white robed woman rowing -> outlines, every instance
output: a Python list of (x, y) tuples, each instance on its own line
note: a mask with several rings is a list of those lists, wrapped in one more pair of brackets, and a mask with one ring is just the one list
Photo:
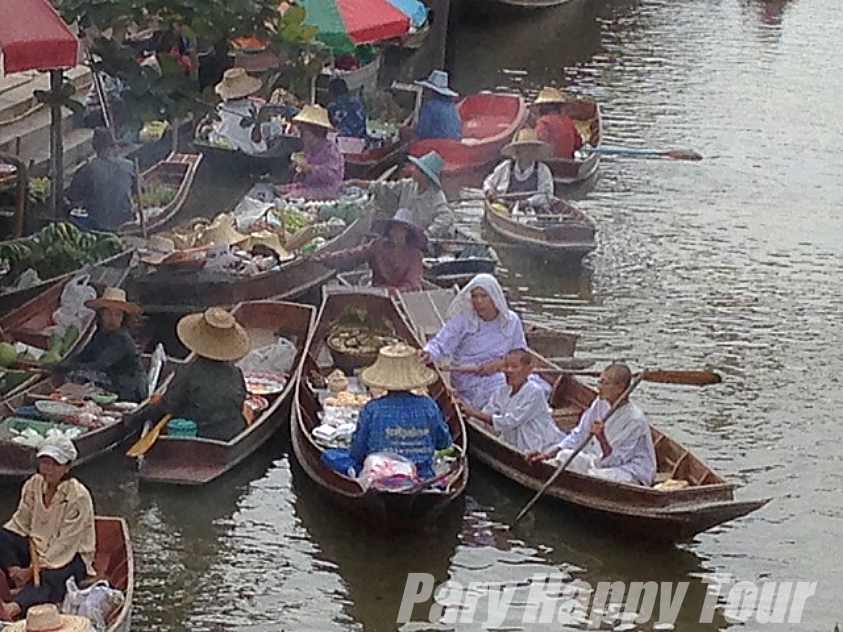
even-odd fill
[(489, 274), (479, 274), (472, 279), (452, 301), (447, 311), (446, 322), (442, 328), (425, 346), (422, 353), (422, 361), (442, 364), (448, 357), (452, 366), (461, 370), (452, 372), (451, 382), (458, 398), (476, 408), (482, 408), (490, 397), (505, 381), (503, 372), (506, 354), (514, 349), (527, 349), (523, 327), (519, 316), (509, 308), (502, 289), (496, 278)]

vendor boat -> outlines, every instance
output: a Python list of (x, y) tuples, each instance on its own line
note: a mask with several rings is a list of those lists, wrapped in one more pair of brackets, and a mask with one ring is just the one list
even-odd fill
[(598, 151), (603, 135), (601, 110), (598, 102), (587, 99), (579, 99), (565, 104), (566, 112), (573, 120), (576, 127), (584, 141), (582, 147), (577, 153), (577, 157), (570, 159), (556, 158), (545, 161), (554, 176), (554, 180), (557, 185), (573, 185), (587, 180), (596, 174), (600, 161), (600, 155)]

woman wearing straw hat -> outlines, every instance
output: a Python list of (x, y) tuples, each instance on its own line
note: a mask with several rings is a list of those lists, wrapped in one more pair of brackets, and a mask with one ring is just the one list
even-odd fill
[(33, 606), (27, 613), (26, 620), (14, 623), (4, 628), (2, 632), (89, 632), (93, 630), (91, 621), (87, 617), (75, 615), (60, 614), (58, 608), (54, 603)]
[(530, 129), (521, 129), (513, 140), (500, 152), (509, 158), (499, 164), (483, 182), (483, 191), (489, 201), (493, 202), (503, 195), (523, 195), (529, 208), (548, 207), (554, 193), (554, 180), (549, 167), (541, 161), (549, 157), (549, 146), (537, 138), (535, 132)]
[(419, 478), (428, 479), (434, 477), (433, 464), (434, 451), (451, 447), (452, 441), (450, 432), (439, 407), (430, 397), (412, 394), (413, 390), (426, 387), (436, 381), (436, 373), (421, 364), (414, 349), (403, 343), (382, 347), (375, 363), (361, 372), (360, 378), (367, 386), (388, 391), (385, 396), (372, 400), (362, 409), (349, 451), (356, 472), (360, 472), (367, 456), (376, 452), (387, 452), (406, 458), (414, 463)]
[(383, 236), (358, 247), (344, 250), (313, 258), (318, 262), (341, 269), (351, 269), (365, 262), (372, 270), (372, 286), (396, 288), (411, 291), (422, 289), (423, 275), (423, 253), (427, 245), (427, 240), (422, 230), (412, 222), (412, 213), (406, 209), (399, 209), (394, 218), (376, 223), (382, 232)]
[(334, 130), (327, 111), (319, 105), (306, 105), (292, 120), (300, 129), (303, 145), (303, 152), (292, 157), (295, 174), (291, 184), (280, 187), (279, 191), (282, 196), (294, 198), (317, 199), (334, 199), (339, 196), (344, 176), (344, 160), (335, 142), (327, 138), (327, 134)]
[[(66, 594), (66, 581), (73, 576), (78, 584), (87, 577), (95, 575), (93, 565), (96, 549), (95, 516), (91, 495), (83, 484), (70, 476), (71, 468), (78, 455), (74, 443), (65, 437), (50, 438), (37, 452), (37, 472), (24, 483), (19, 504), (11, 519), (0, 530), (0, 609), (0, 619), (12, 620), (24, 613), (32, 612), (37, 604), (61, 602)], [(14, 587), (15, 593), (12, 599), (8, 586)]]
[(582, 139), (572, 119), (562, 112), (562, 106), (570, 100), (558, 89), (550, 87), (543, 87), (533, 104), (538, 116), (535, 127), (537, 137), (551, 147), (553, 157), (568, 159), (573, 159), (576, 151), (583, 145)]
[(140, 360), (140, 354), (129, 331), (130, 320), (143, 312), (139, 306), (126, 300), (125, 290), (118, 288), (106, 288), (100, 298), (87, 301), (85, 306), (96, 310), (98, 323), (96, 333), (81, 351), (54, 366), (57, 375), (67, 374), (69, 381), (92, 381), (102, 387), (117, 394), (124, 401), (140, 402), (148, 395), (144, 370)]
[(250, 351), (249, 335), (229, 312), (219, 307), (211, 307), (204, 312), (184, 316), (177, 325), (177, 337), (196, 357), (192, 362), (181, 368), (160, 401), (141, 417), (131, 416), (130, 423), (169, 414), (176, 418), (194, 421), (198, 436), (228, 442), (246, 428), (242, 410), (247, 393), (243, 373), (234, 363)]
[(462, 122), (455, 100), (459, 95), (449, 87), (449, 77), (447, 72), (440, 70), (434, 70), (426, 80), (417, 80), (415, 84), (424, 88), (424, 101), (419, 113), (418, 121), (415, 130), (415, 134), (418, 139), (447, 139), (462, 140)]

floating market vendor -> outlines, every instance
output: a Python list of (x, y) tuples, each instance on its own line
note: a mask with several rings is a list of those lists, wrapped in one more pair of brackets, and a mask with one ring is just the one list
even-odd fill
[[(413, 462), (419, 479), (429, 479), (434, 476), (433, 463), (434, 452), (451, 447), (452, 438), (439, 406), (429, 396), (412, 394), (413, 390), (426, 387), (436, 381), (436, 373), (421, 364), (414, 349), (403, 343), (382, 347), (375, 363), (361, 372), (360, 380), (371, 388), (386, 390), (387, 394), (367, 403), (361, 411), (357, 427), (353, 434), (348, 456), (356, 473), (360, 473), (368, 455), (379, 452), (395, 454)], [(341, 465), (343, 474), (347, 473), (348, 460), (336, 457), (343, 450), (331, 450), (332, 458), (327, 462), (332, 468)]]
[(296, 171), (291, 184), (279, 187), (279, 196), (291, 198), (303, 198), (313, 200), (325, 200), (337, 198), (341, 191), (344, 175), (344, 160), (335, 142), (326, 135), (334, 129), (329, 119), (328, 111), (317, 105), (306, 105), (292, 120), (300, 129), (303, 145), (303, 152), (292, 156), (292, 165)]
[(53, 371), (58, 374), (66, 374), (70, 381), (92, 382), (116, 394), (124, 401), (141, 402), (147, 397), (147, 388), (144, 370), (140, 360), (140, 354), (129, 331), (129, 320), (142, 312), (138, 305), (127, 301), (125, 290), (118, 288), (106, 288), (100, 298), (86, 301), (85, 306), (96, 310), (98, 323), (95, 334), (81, 351), (58, 363)]
[(367, 139), (366, 114), (365, 108), (361, 99), (350, 94), (345, 80), (339, 77), (331, 78), (328, 86), (330, 103), (327, 108), (331, 122), (336, 129), (339, 136)]
[(451, 358), (451, 366), (461, 369), (452, 373), (452, 385), (459, 398), (475, 409), (482, 409), (496, 390), (505, 385), (503, 372), (506, 354), (515, 349), (525, 349), (527, 345), (521, 320), (508, 306), (502, 289), (496, 278), (489, 274), (478, 274), (458, 293), (449, 306), (444, 326), (425, 346), (420, 356), (425, 363), (441, 363), (447, 358)]
[(544, 452), (534, 452), (527, 458), (532, 462), (554, 459), (561, 464), (585, 441), (591, 441), (569, 464), (569, 470), (615, 482), (629, 483), (650, 486), (653, 482), (657, 469), (656, 457), (652, 435), (647, 418), (641, 409), (633, 403), (625, 401), (607, 421), (605, 418), (611, 407), (624, 393), (630, 384), (632, 375), (627, 365), (615, 362), (604, 369), (598, 383), (598, 396), (581, 416), (577, 427), (557, 445)]
[(547, 209), (552, 201), (554, 192), (554, 180), (549, 167), (541, 161), (549, 157), (549, 146), (538, 139), (535, 132), (530, 129), (522, 129), (516, 134), (515, 139), (502, 149), (501, 153), (509, 158), (499, 164), (484, 181), (483, 186), (484, 194), (491, 203), (503, 195), (524, 195), (526, 206), (532, 209)]
[(243, 372), (234, 363), (250, 352), (250, 340), (247, 332), (228, 311), (219, 307), (211, 307), (204, 312), (185, 316), (177, 323), (177, 335), (182, 344), (197, 355), (194, 361), (180, 368), (162, 398), (148, 410), (129, 416), (128, 421), (132, 423), (169, 414), (174, 418), (194, 421), (198, 436), (221, 441), (230, 441), (247, 427), (242, 412), (247, 393)]
[(71, 219), (82, 228), (91, 230), (108, 231), (116, 230), (120, 226), (137, 218), (133, 198), (137, 188), (137, 172), (132, 162), (114, 155), (115, 143), (110, 131), (104, 128), (96, 128), (94, 132), (92, 143), (96, 156), (76, 173), (67, 192), (67, 197), (71, 208), (80, 208), (86, 210), (86, 218), (72, 215)]
[[(72, 466), (78, 455), (74, 443), (65, 437), (49, 438), (37, 453), (37, 472), (24, 483), (18, 507), (12, 517), (0, 530), (0, 596), (5, 595), (0, 602), (0, 620), (12, 620), (26, 613), (28, 609), (39, 604), (61, 602), (65, 597), (67, 580), (72, 576), (78, 584), (88, 577), (95, 575), (93, 564), (96, 551), (95, 515), (91, 495), (85, 486), (70, 475)], [(17, 590), (11, 600), (8, 588)]]
[(462, 140), (462, 123), (455, 99), (460, 95), (449, 88), (449, 77), (447, 72), (440, 70), (433, 70), (427, 80), (417, 80), (415, 84), (424, 88), (424, 101), (419, 113), (418, 122), (415, 129), (415, 134), (418, 139), (447, 139)]
[(455, 218), (441, 185), (440, 175), (445, 162), (437, 152), (433, 151), (419, 158), (408, 156), (409, 165), (407, 169), (409, 177), (393, 181), (374, 181), (370, 183), (369, 190), (378, 207), (384, 212), (393, 212), (399, 208), (411, 210), (413, 223), (423, 229), (430, 237), (443, 238), (452, 236)]
[(423, 274), (423, 252), (427, 245), (427, 240), (422, 230), (412, 222), (410, 210), (400, 208), (392, 219), (379, 222), (383, 236), (361, 246), (315, 257), (316, 261), (333, 267), (347, 269), (353, 268), (365, 262), (372, 268), (372, 286), (396, 288), (407, 291), (422, 290)]
[(563, 106), (569, 100), (560, 90), (550, 87), (543, 87), (533, 104), (537, 111), (538, 116), (535, 127), (536, 134), (539, 139), (550, 145), (553, 157), (568, 159), (573, 159), (576, 151), (582, 147), (583, 141), (572, 119), (564, 114), (562, 110)]

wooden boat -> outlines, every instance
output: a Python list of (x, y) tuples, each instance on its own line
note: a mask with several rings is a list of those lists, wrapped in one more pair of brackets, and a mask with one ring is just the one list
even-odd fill
[(393, 330), (397, 338), (410, 342), (415, 340), (413, 333), (389, 296), (352, 289), (348, 290), (337, 289), (325, 294), (314, 333), (308, 347), (290, 421), (292, 446), (298, 462), (322, 493), (344, 510), (355, 514), (373, 525), (386, 530), (401, 530), (417, 528), (433, 519), (464, 491), (468, 479), (467, 444), (462, 417), (441, 378), (429, 388), (430, 396), (436, 400), (448, 421), (455, 444), (461, 451), (460, 456), (448, 474), (443, 478), (441, 487), (435, 486), (415, 492), (387, 492), (371, 489), (365, 490), (356, 479), (338, 473), (323, 464), (321, 458), (324, 450), (313, 440), (311, 430), (320, 424), (318, 413), (321, 409), (317, 393), (311, 383), (313, 372), (324, 373), (334, 368), (318, 364), (319, 353), (326, 351), (326, 340), (332, 328), (347, 309), (364, 309), (371, 318), (380, 319)]
[[(33, 286), (27, 288), (4, 293), (0, 293), (0, 314), (6, 314), (28, 302), (58, 283), (66, 281), (80, 273), (81, 268), (70, 272), (47, 279)], [(134, 251), (130, 249), (103, 260), (93, 265), (92, 269), (112, 268), (123, 269), (127, 268), (130, 264)]]
[[(253, 349), (272, 344), (282, 336), (296, 345), (297, 352), (293, 367), (282, 391), (269, 397), (269, 407), (239, 434), (229, 441), (223, 441), (199, 437), (192, 438), (161, 436), (140, 462), (139, 475), (141, 481), (177, 485), (202, 485), (210, 482), (226, 473), (251, 455), (281, 428), (286, 428), (300, 364), (313, 323), (315, 309), (309, 306), (275, 301), (258, 301), (240, 304), (233, 310), (238, 322), (249, 332)], [(189, 357), (186, 362), (190, 363), (196, 357)]]
[(456, 239), (433, 239), (429, 240), (431, 256), (424, 258), (424, 275), (426, 280), (439, 287), (451, 287), (455, 285), (463, 285), (469, 281), (476, 275), (482, 273), (494, 274), (499, 261), (497, 254), (493, 249), (468, 231), (458, 226), (456, 230)]
[(579, 260), (596, 248), (595, 233), (595, 225), (583, 212), (560, 200), (553, 207), (554, 213), (546, 215), (535, 215), (527, 214), (513, 215), (500, 205), (484, 202), (484, 223), (495, 233), (505, 240), (534, 255), (564, 259)]
[(127, 525), (124, 519), (115, 517), (96, 516), (95, 520), (96, 540), (96, 550), (94, 566), (98, 579), (106, 579), (111, 587), (122, 591), (124, 598), (122, 606), (110, 616), (106, 623), (106, 632), (129, 632), (131, 625), (131, 614), (133, 602), (134, 582), (134, 565), (133, 550)]
[(409, 154), (418, 157), (435, 150), (441, 155), (445, 162), (442, 174), (443, 178), (480, 171), (490, 164), (500, 159), (500, 151), (511, 139), (515, 133), (525, 122), (527, 115), (527, 106), (523, 98), (517, 95), (484, 93), (468, 96), (458, 104), (463, 126), (463, 140), (443, 139), (432, 139), (418, 140), (411, 143), (408, 149)]
[(379, 147), (368, 149), (358, 153), (344, 153), (343, 157), (345, 162), (345, 178), (352, 179), (370, 180), (378, 178), (384, 171), (398, 164), (405, 156), (408, 144), (400, 139), (393, 143)]
[(603, 133), (601, 109), (597, 102), (585, 99), (579, 99), (565, 104), (566, 113), (571, 117), (584, 140), (583, 146), (580, 151), (586, 157), (579, 159), (566, 159), (558, 158), (545, 161), (551, 170), (557, 185), (572, 185), (589, 179), (596, 173), (600, 162), (600, 154), (596, 151), (602, 140)]
[(564, 5), (572, 0), (494, 0), (497, 2), (507, 6), (525, 9), (541, 9)]
[[(39, 400), (47, 399), (54, 390), (52, 382), (39, 376), (39, 381), (26, 390), (13, 396), (4, 398), (0, 404), (0, 483), (17, 481), (25, 479), (35, 471), (35, 448), (11, 442), (10, 428), (15, 427), (22, 429), (22, 418), (15, 415), (15, 411), (22, 406), (30, 405)], [(127, 439), (136, 434), (137, 430), (128, 428), (121, 418), (119, 422), (91, 430), (79, 436), (73, 440), (79, 456), (75, 464), (82, 465), (103, 456)], [(161, 393), (165, 389), (175, 370), (182, 362), (168, 358), (162, 367), (156, 392)], [(150, 355), (143, 355), (144, 366), (148, 369), (150, 364)], [(149, 405), (149, 398), (139, 404), (144, 407)], [(33, 420), (35, 426), (42, 420)]]
[[(166, 158), (141, 174), (142, 180), (144, 186), (159, 184), (175, 190), (175, 196), (161, 211), (155, 218), (148, 221), (146, 227), (146, 231), (151, 234), (159, 230), (176, 217), (183, 207), (189, 196), (193, 182), (203, 157), (202, 154), (194, 154), (172, 153)], [(139, 221), (135, 220), (122, 226), (117, 232), (122, 235), (140, 235), (142, 231)]]
[[(130, 297), (144, 307), (145, 313), (187, 313), (201, 311), (213, 305), (232, 306), (241, 302), (271, 298), (282, 300), (294, 299), (320, 286), (335, 275), (335, 271), (307, 257), (298, 257), (275, 270), (248, 277), (215, 271), (177, 270), (158, 269), (153, 272), (140, 273), (130, 278), (127, 284)], [(327, 253), (357, 246), (368, 236), (372, 217), (364, 215), (348, 226), (345, 231), (318, 250), (316, 254)]]
[[(0, 328), (8, 338), (16, 342), (21, 342), (48, 351), (50, 344), (50, 335), (44, 331), (52, 324), (52, 315), (60, 306), (62, 293), (67, 285), (77, 274), (66, 275), (30, 300), (0, 318)], [(92, 268), (90, 284), (97, 289), (98, 295), (106, 287), (121, 287), (128, 274), (129, 252), (103, 262)], [(9, 397), (25, 390), (44, 378), (43, 374), (24, 371), (0, 371), (0, 397)], [(94, 333), (95, 323), (92, 319), (80, 334), (71, 352), (87, 342)]]

